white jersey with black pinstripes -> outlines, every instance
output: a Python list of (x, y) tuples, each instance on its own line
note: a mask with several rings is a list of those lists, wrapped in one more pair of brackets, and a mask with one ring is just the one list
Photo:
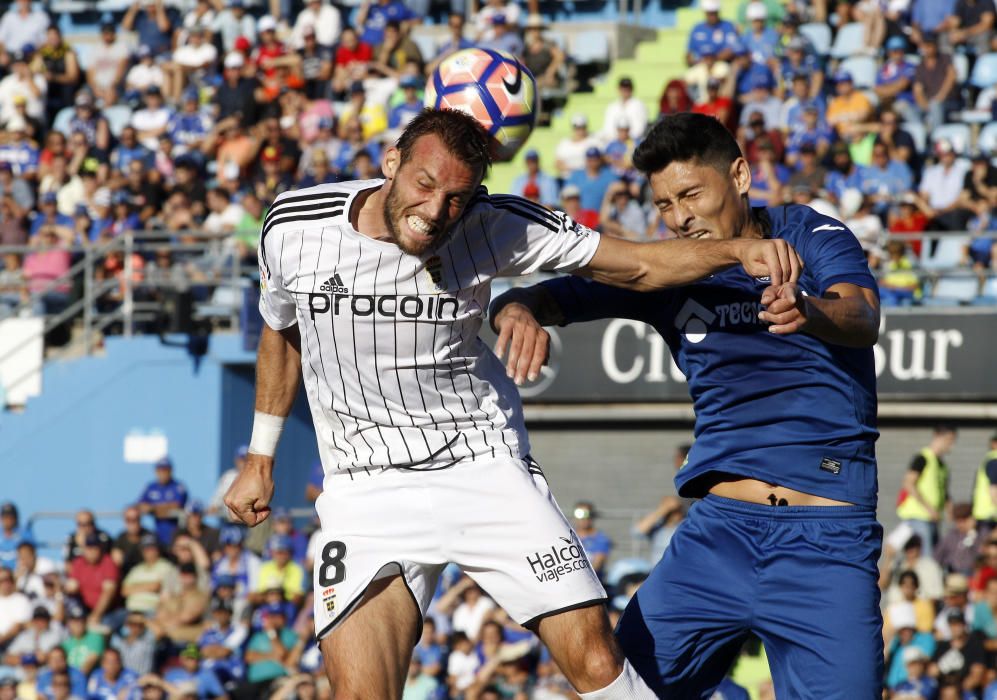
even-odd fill
[(297, 323), (301, 335), (303, 376), (325, 472), (349, 468), (351, 474), (388, 467), (439, 468), (470, 458), (524, 457), (529, 449), (518, 392), (498, 359), (477, 336), (490, 300), (490, 283), (494, 277), (523, 275), (540, 270), (570, 271), (588, 264), (599, 244), (599, 234), (572, 221), (565, 213), (550, 211), (519, 197), (489, 194), (481, 187), (448, 237), (422, 256), (407, 255), (393, 243), (373, 239), (353, 229), (348, 217), (356, 194), (382, 185), (383, 179), (322, 185), (279, 195), (265, 218), (260, 243), (261, 313), (268, 326), (279, 330)]

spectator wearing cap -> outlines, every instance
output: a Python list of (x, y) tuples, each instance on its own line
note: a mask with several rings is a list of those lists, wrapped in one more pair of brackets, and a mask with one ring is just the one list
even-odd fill
[(343, 109), (339, 116), (340, 124), (340, 138), (346, 138), (345, 125), (353, 118), (359, 119), (362, 130), (362, 135), (365, 141), (370, 141), (383, 132), (387, 127), (387, 116), (384, 106), (366, 99), (366, 91), (361, 81), (354, 81), (349, 88), (349, 102)]
[(760, 63), (769, 63), (775, 60), (778, 47), (780, 43), (780, 35), (775, 29), (768, 25), (768, 10), (764, 2), (754, 0), (746, 5), (745, 13), (748, 25), (739, 40), (749, 52), (753, 61)]
[(905, 193), (910, 192), (913, 187), (913, 176), (908, 166), (904, 163), (890, 158), (888, 146), (881, 143), (873, 143), (870, 165), (859, 167), (859, 190), (872, 199), (874, 212), (885, 220), (887, 213), (894, 204)]
[[(828, 153), (834, 138), (832, 130), (827, 126), (820, 123), (819, 108), (816, 104), (810, 103), (803, 106), (798, 117), (792, 124), (786, 144), (785, 161), (789, 165), (799, 169), (801, 156), (805, 147), (811, 149), (818, 161), (822, 161)], [(823, 181), (816, 183), (816, 189), (821, 189), (823, 185)], [(821, 168), (821, 173), (826, 174), (825, 170)]]
[(117, 598), (120, 573), (110, 554), (110, 538), (103, 539), (94, 531), (86, 534), (81, 554), (72, 559), (69, 564), (66, 591), (78, 599), (88, 617), (89, 625), (100, 625), (105, 616), (112, 611)]
[(601, 149), (596, 146), (590, 146), (585, 153), (585, 164), (583, 168), (572, 172), (567, 179), (565, 183), (578, 187), (581, 194), (581, 208), (597, 211), (601, 208), (603, 197), (606, 191), (616, 180), (616, 176), (605, 163)]
[(891, 621), (891, 627), (889, 631), (889, 640), (886, 646), (886, 669), (885, 686), (892, 688), (907, 680), (907, 669), (903, 658), (908, 649), (917, 649), (929, 659), (936, 649), (936, 641), (929, 632), (919, 632), (916, 627), (915, 609), (911, 603), (904, 601), (888, 605), (885, 617)]
[[(41, 9), (33, 10), (31, 0), (16, 0), (3, 15), (0, 19), (0, 55), (7, 57), (15, 53), (24, 51), (26, 47), (38, 47), (45, 41), (45, 32), (50, 23), (49, 15)], [(7, 60), (0, 60), (0, 67), (8, 67)]]
[(39, 199), (39, 210), (33, 219), (29, 231), (31, 238), (52, 232), (61, 240), (68, 244), (73, 241), (73, 223), (72, 218), (59, 213), (57, 206), (57, 195), (53, 192), (43, 192)]
[(785, 43), (781, 63), (781, 75), (794, 79), (803, 76), (807, 79), (807, 95), (810, 100), (820, 100), (823, 105), (824, 72), (819, 58), (813, 53), (808, 51), (809, 44), (803, 36), (794, 36)]
[(892, 36), (886, 43), (887, 58), (877, 72), (874, 91), (879, 99), (882, 108), (892, 108), (898, 115), (916, 117), (913, 90), (913, 86), (916, 74), (916, 67), (906, 59), (907, 42), (903, 36)]
[[(279, 507), (274, 509), (272, 513), (273, 527), (273, 534), (290, 538), (292, 559), (302, 564), (305, 560), (309, 537), (296, 529), (291, 513), (287, 508)], [(269, 549), (264, 554), (270, 556)]]
[(135, 505), (128, 505), (123, 512), (124, 528), (112, 543), (111, 555), (115, 563), (119, 568), (122, 577), (126, 576), (135, 565), (142, 561), (142, 551), (141, 543), (144, 536), (155, 535), (142, 526), (140, 509)]
[(941, 638), (932, 657), (930, 674), (939, 679), (940, 684), (955, 683), (970, 697), (977, 697), (984, 687), (986, 674), (986, 653), (981, 633), (975, 631), (971, 632), (966, 616), (959, 610), (942, 610), (948, 633)]
[(126, 610), (140, 612), (148, 616), (155, 614), (160, 598), (176, 588), (178, 574), (175, 566), (162, 556), (159, 542), (156, 536), (151, 534), (142, 536), (141, 543), (142, 561), (134, 566), (123, 580), (121, 590), (125, 600)]
[(40, 697), (48, 698), (53, 696), (53, 686), (62, 681), (68, 681), (68, 688), (64, 688), (63, 692), (71, 692), (75, 698), (86, 698), (86, 686), (87, 678), (79, 669), (69, 665), (65, 649), (61, 645), (52, 649), (45, 665), (39, 672), (37, 678), (36, 689)]
[(0, 505), (0, 567), (12, 570), (15, 566), (17, 555), (17, 547), (21, 541), (33, 541), (33, 538), (27, 528), (23, 528), (20, 526), (18, 509), (14, 503), (8, 501)]
[(577, 113), (571, 119), (571, 135), (560, 140), (555, 149), (555, 163), (559, 178), (565, 178), (573, 171), (583, 169), (585, 165), (586, 154), (591, 147), (598, 147), (599, 143), (596, 137), (589, 133), (588, 125), (588, 118), (583, 113)]
[(51, 651), (63, 643), (65, 636), (65, 630), (57, 623), (53, 623), (51, 613), (45, 606), (37, 605), (33, 608), (30, 621), (20, 633), (11, 641), (2, 657), (2, 665), (17, 666), (22, 663), (21, 659), (26, 655), (34, 655), (36, 664), (45, 664)]
[(388, 117), (388, 128), (394, 130), (403, 129), (423, 108), (420, 92), (424, 84), (422, 80), (415, 76), (410, 75), (402, 78), (399, 84), (403, 92), (403, 101), (392, 108)]
[(256, 93), (260, 85), (255, 78), (243, 75), (245, 59), (241, 53), (231, 52), (226, 55), (223, 62), (222, 81), (216, 90), (214, 100), (217, 107), (219, 120), (217, 128), (232, 118), (244, 126), (255, 123), (257, 111)]
[(100, 659), (100, 665), (91, 675), (88, 681), (87, 688), (88, 698), (95, 700), (116, 700), (123, 697), (128, 697), (132, 690), (137, 684), (138, 676), (135, 672), (124, 667), (121, 654), (118, 650), (112, 647), (104, 650)]
[(231, 600), (215, 597), (210, 604), (210, 621), (202, 633), (197, 642), (202, 658), (201, 664), (203, 669), (213, 672), (223, 684), (242, 677), (245, 671), (241, 655), (242, 648), (248, 637), (248, 628), (244, 623), (233, 624), (233, 605)]
[(846, 71), (839, 71), (835, 76), (835, 96), (830, 99), (827, 107), (826, 118), (829, 125), (834, 128), (841, 137), (847, 139), (854, 135), (856, 126), (867, 121), (872, 113), (872, 104), (864, 93), (855, 89), (852, 75)]
[(74, 100), (74, 111), (66, 131), (71, 135), (71, 147), (73, 151), (74, 160), (79, 156), (75, 146), (76, 134), (80, 133), (83, 137), (83, 144), (102, 153), (109, 152), (111, 144), (111, 135), (109, 125), (106, 119), (95, 106), (94, 96), (87, 87), (79, 91)]
[(136, 611), (129, 611), (120, 630), (111, 639), (109, 646), (119, 651), (124, 668), (140, 676), (152, 670), (156, 643), (155, 637), (148, 628), (146, 616), (142, 612)]
[(87, 677), (98, 662), (105, 647), (105, 641), (103, 636), (95, 631), (88, 630), (86, 612), (83, 607), (71, 603), (67, 605), (66, 614), (66, 637), (62, 643), (62, 647), (65, 651), (68, 665), (81, 671)]
[(935, 619), (934, 633), (937, 640), (948, 640), (953, 635), (949, 625), (952, 614), (959, 614), (966, 624), (973, 625), (973, 607), (969, 600), (969, 582), (967, 577), (960, 573), (949, 573), (945, 577), (942, 601), (939, 612)]
[(117, 37), (117, 24), (111, 17), (104, 17), (100, 25), (100, 41), (94, 51), (86, 72), (86, 83), (97, 100), (108, 106), (115, 104), (118, 98), (118, 89), (125, 77), (128, 67), (130, 56), (129, 48)]
[(222, 555), (214, 564), (212, 572), (212, 578), (216, 586), (220, 585), (221, 577), (230, 577), (237, 593), (241, 598), (259, 589), (258, 584), (261, 564), (258, 556), (243, 547), (243, 531), (234, 525), (227, 525), (222, 528), (220, 535), (220, 540), (222, 547)]
[(208, 26), (198, 23), (189, 28), (187, 41), (175, 50), (170, 61), (163, 64), (164, 76), (163, 93), (168, 101), (172, 103), (178, 102), (188, 84), (195, 85), (197, 80), (212, 72), (218, 58), (218, 51), (210, 39)]
[(155, 480), (147, 485), (139, 499), (138, 505), (143, 514), (152, 514), (156, 522), (156, 535), (160, 543), (164, 545), (170, 542), (178, 524), (178, 511), (182, 510), (187, 503), (188, 497), (186, 485), (173, 478), (173, 463), (167, 455), (155, 462)]
[(126, 174), (131, 163), (134, 159), (140, 162), (144, 170), (152, 169), (154, 165), (154, 154), (144, 145), (138, 141), (138, 135), (134, 126), (128, 125), (122, 129), (118, 145), (111, 151), (110, 162), (112, 170), (119, 174)]
[(196, 88), (188, 87), (181, 96), (181, 109), (172, 115), (168, 123), (166, 132), (174, 145), (173, 154), (177, 156), (189, 153), (200, 159), (200, 150), (206, 138), (213, 128), (213, 122), (210, 116), (200, 109), (200, 97)]
[(686, 61), (690, 66), (698, 62), (705, 51), (711, 50), (723, 61), (730, 61), (733, 57), (735, 47), (740, 44), (740, 38), (734, 24), (720, 18), (720, 0), (701, 0), (700, 7), (705, 14), (705, 20), (695, 25), (690, 33), (687, 48)]
[(199, 582), (197, 566), (191, 561), (180, 563), (178, 570), (178, 586), (160, 596), (155, 615), (149, 623), (150, 628), (157, 637), (169, 639), (175, 646), (197, 641), (204, 628), (204, 620), (211, 594)]
[(287, 626), (285, 612), (281, 605), (269, 605), (262, 608), (263, 620), (262, 629), (251, 636), (245, 652), (245, 660), (247, 665), (246, 680), (248, 693), (245, 697), (265, 697), (266, 691), (276, 679), (288, 675), (290, 669), (294, 669), (296, 660), (292, 655), (298, 642), (298, 637), (291, 628)]
[(366, 78), (370, 64), (374, 59), (374, 51), (372, 46), (367, 42), (360, 40), (358, 33), (354, 28), (348, 26), (343, 29), (340, 42), (335, 52), (332, 87), (334, 96), (338, 99), (345, 98), (351, 85), (355, 82)]
[(910, 647), (903, 650), (901, 657), (906, 673), (907, 678), (892, 688), (893, 697), (900, 698), (904, 697), (935, 698), (938, 694), (938, 681), (929, 675), (927, 670), (930, 658), (920, 647)]
[(212, 670), (203, 667), (201, 662), (202, 654), (197, 644), (189, 642), (179, 653), (179, 666), (166, 671), (163, 677), (166, 682), (178, 687), (184, 684), (195, 684), (198, 698), (216, 698), (226, 694), (221, 682), (217, 676)]
[(155, 62), (151, 48), (146, 45), (140, 45), (135, 52), (135, 62), (128, 71), (125, 77), (125, 99), (132, 103), (138, 103), (141, 95), (145, 90), (154, 85), (163, 89), (165, 77), (161, 64)]
[[(505, 0), (486, 0), (483, 6), (478, 10), (478, 0), (472, 0), (469, 14), (474, 24), (476, 43), (491, 40), (494, 36), (495, 25), (494, 20), (495, 16), (500, 15), (504, 18), (507, 25), (518, 28), (521, 22), (521, 9), (519, 4)], [(531, 7), (531, 12), (536, 12)]]
[(237, 38), (244, 37), (251, 43), (255, 42), (256, 36), (256, 23), (254, 18), (246, 12), (246, 5), (245, 0), (227, 0), (221, 10), (217, 12), (210, 25), (211, 30), (220, 40), (222, 51), (226, 54), (234, 50)]
[(0, 122), (7, 123), (17, 115), (16, 102), (21, 99), (25, 100), (27, 114), (36, 118), (43, 118), (47, 91), (47, 83), (42, 75), (33, 73), (29, 65), (31, 58), (31, 47), (10, 53), (10, 73), (0, 80)]
[(995, 8), (993, 0), (956, 0), (953, 10), (945, 22), (945, 26), (949, 43), (955, 46), (964, 46), (973, 56), (980, 56), (991, 50), (991, 46), (995, 21)]
[(742, 103), (741, 124), (746, 124), (753, 113), (761, 111), (768, 129), (778, 128), (782, 102), (774, 93), (777, 83), (771, 70), (764, 64), (752, 63), (747, 69), (738, 75), (737, 82), (737, 98)]
[(492, 16), (490, 38), (479, 40), (478, 45), (482, 47), (506, 52), (518, 57), (522, 55), (524, 46), (515, 26), (511, 26), (505, 15), (501, 13), (497, 13)]
[(571, 184), (567, 184), (562, 187), (560, 194), (561, 200), (561, 208), (571, 219), (580, 224), (589, 228), (596, 229), (599, 225), (599, 212), (596, 210), (586, 209), (581, 206), (581, 190), (577, 185)]
[(983, 540), (978, 534), (971, 503), (957, 503), (952, 506), (953, 525), (935, 548), (934, 557), (945, 570), (962, 574), (967, 577), (971, 575), (980, 552)]
[(149, 46), (153, 56), (161, 56), (167, 54), (171, 48), (173, 27), (179, 23), (175, 15), (175, 11), (167, 9), (165, 0), (152, 0), (148, 3), (141, 0), (136, 0), (130, 4), (121, 21), (121, 26), (124, 31), (134, 31), (138, 36), (138, 43)]
[(203, 502), (195, 498), (187, 504), (183, 526), (175, 532), (172, 541), (176, 542), (178, 538), (185, 536), (197, 541), (210, 556), (214, 556), (220, 549), (219, 532), (217, 528), (207, 525), (204, 520), (206, 510)]
[(558, 187), (555, 179), (541, 170), (539, 152), (535, 149), (528, 149), (524, 155), (525, 172), (517, 176), (513, 181), (510, 187), (510, 193), (526, 197), (526, 190), (530, 185), (537, 190), (534, 197), (528, 197), (550, 208), (556, 208), (558, 201)]
[(938, 35), (928, 32), (923, 34), (919, 47), (921, 59), (915, 70), (913, 85), (913, 94), (916, 105), (920, 111), (929, 131), (945, 122), (948, 113), (958, 110), (961, 105), (956, 72), (951, 56), (947, 53), (940, 52), (938, 44)]
[(602, 578), (604, 568), (613, 549), (613, 543), (606, 534), (595, 526), (595, 522), (598, 515), (594, 504), (589, 501), (578, 501), (572, 511), (574, 529), (597, 575)]
[(300, 606), (304, 593), (304, 571), (300, 564), (293, 560), (293, 549), (294, 545), (291, 537), (286, 534), (272, 535), (268, 542), (268, 548), (272, 557), (261, 565), (256, 590), (256, 597), (271, 588), (278, 587), (282, 588), (285, 598)]
[(648, 115), (646, 106), (643, 101), (634, 96), (634, 85), (631, 78), (624, 76), (618, 81), (618, 97), (606, 106), (603, 117), (602, 139), (607, 142), (615, 137), (616, 128), (618, 123), (624, 120), (628, 122), (630, 136), (637, 140), (642, 138), (647, 128), (648, 122)]
[(544, 30), (548, 28), (541, 14), (534, 13), (529, 15), (524, 26), (524, 44), (521, 58), (524, 64), (534, 76), (542, 93), (545, 88), (557, 89), (564, 87), (564, 77), (562, 70), (565, 63), (565, 54), (558, 45), (544, 36)]
[(22, 98), (16, 98), (15, 103), (16, 114), (5, 124), (8, 135), (7, 141), (0, 148), (0, 161), (10, 163), (14, 173), (33, 182), (37, 181), (39, 158), (39, 150), (35, 139), (31, 133), (39, 133), (40, 123), (26, 114), (25, 109), (26, 101)]
[(935, 143), (934, 148), (936, 163), (924, 169), (919, 188), (919, 193), (930, 209), (929, 230), (964, 231), (972, 215), (971, 211), (963, 207), (962, 194), (966, 176), (970, 169), (963, 159), (958, 159), (952, 143), (944, 138)]
[[(724, 94), (729, 96), (733, 89), (732, 80), (733, 71), (732, 64), (718, 60), (715, 53), (710, 49), (705, 52), (699, 61), (687, 69), (683, 77), (684, 84), (688, 91), (689, 97), (697, 104), (708, 100), (709, 81), (717, 81), (717, 88)], [(659, 102), (659, 115), (672, 114), (684, 111), (689, 111), (689, 107), (684, 106), (677, 88), (672, 83), (681, 82), (673, 79), (666, 84)]]
[(161, 89), (153, 85), (147, 88), (143, 96), (143, 107), (135, 111), (132, 115), (129, 124), (135, 128), (140, 142), (151, 151), (155, 151), (158, 147), (158, 139), (167, 132), (167, 128), (172, 115), (172, 110), (165, 105)]

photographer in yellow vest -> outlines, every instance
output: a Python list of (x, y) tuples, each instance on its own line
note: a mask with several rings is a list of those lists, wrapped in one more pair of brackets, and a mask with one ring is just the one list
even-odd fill
[(939, 425), (934, 428), (931, 442), (914, 457), (904, 477), (903, 484), (898, 500), (897, 516), (910, 526), (915, 533), (919, 534), (929, 550), (937, 544), (939, 524), (950, 502), (948, 490), (949, 482), (949, 472), (943, 458), (954, 446), (957, 436), (956, 427), (949, 425)]
[(987, 537), (997, 524), (997, 432), (991, 437), (989, 450), (977, 472), (974, 483), (973, 498), (973, 516), (977, 522), (977, 527), (983, 538)]

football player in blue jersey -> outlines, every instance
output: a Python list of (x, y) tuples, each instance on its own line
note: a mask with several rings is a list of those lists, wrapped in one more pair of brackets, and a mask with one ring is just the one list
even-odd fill
[(757, 209), (749, 207), (750, 169), (729, 131), (710, 116), (686, 113), (665, 117), (656, 124), (634, 154), (634, 164), (649, 177), (655, 203), (666, 225), (680, 237), (697, 239), (782, 238), (796, 248), (805, 265), (798, 282), (775, 285), (733, 267), (687, 286), (642, 294), (572, 277), (508, 292), (494, 301), (491, 316), (499, 337), (497, 353), (509, 349), (508, 368), (518, 379), (536, 374), (545, 357), (547, 337), (541, 326), (620, 317), (647, 322), (661, 334), (688, 380), (696, 414), (695, 444), (675, 480), (680, 496), (701, 497), (677, 531), (663, 557), (624, 612), (616, 633), (631, 663), (661, 697), (708, 698), (722, 680), (748, 633), (756, 633), (766, 645), (778, 698), (879, 698), (884, 662), (877, 566), (883, 532), (876, 520), (876, 400), (873, 349), (880, 328), (877, 285), (855, 236), (840, 222), (799, 204)]

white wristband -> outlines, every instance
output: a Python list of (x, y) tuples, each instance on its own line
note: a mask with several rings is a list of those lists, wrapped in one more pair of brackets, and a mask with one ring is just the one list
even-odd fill
[(251, 453), (269, 457), (273, 457), (287, 418), (255, 410), (253, 429), (248, 451)]

